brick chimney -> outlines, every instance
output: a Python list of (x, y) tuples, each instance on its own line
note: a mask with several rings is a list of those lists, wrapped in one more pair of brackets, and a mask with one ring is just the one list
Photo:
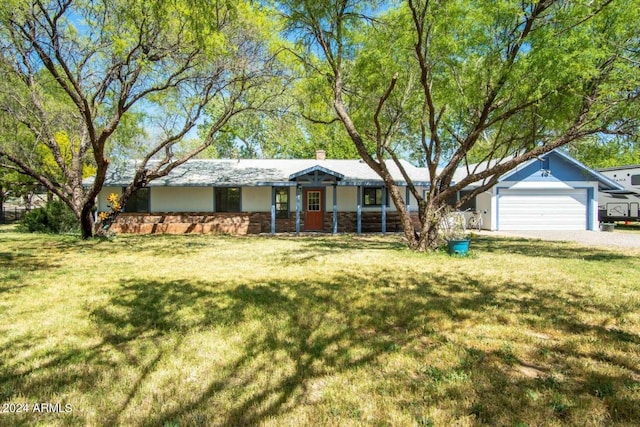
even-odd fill
[(316, 152), (316, 160), (321, 161), (325, 160), (326, 158), (326, 152), (325, 150), (317, 149)]

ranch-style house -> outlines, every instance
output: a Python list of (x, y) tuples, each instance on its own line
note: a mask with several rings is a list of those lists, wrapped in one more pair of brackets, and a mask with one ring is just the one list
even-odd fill
[[(279, 159), (191, 160), (173, 170), (168, 176), (152, 181), (148, 187), (138, 190), (129, 201), (113, 227), (115, 231), (127, 233), (221, 233), (244, 234), (293, 232), (393, 232), (402, 230), (398, 216), (380, 177), (361, 160), (326, 159), (323, 151), (318, 149), (315, 159)], [(598, 230), (598, 191), (620, 190), (619, 184), (582, 164), (561, 151), (556, 150), (529, 161), (506, 173), (492, 189), (480, 194), (464, 206), (463, 210), (479, 210), (483, 217), (483, 228), (490, 230)], [(112, 167), (97, 201), (97, 211), (108, 211), (108, 194), (119, 194), (132, 179), (135, 168), (130, 166)], [(428, 188), (428, 171), (402, 161), (407, 174), (422, 193)], [(403, 194), (417, 225), (416, 201), (407, 189)], [(389, 161), (388, 166), (399, 186), (406, 186), (406, 182), (393, 162)], [(459, 168), (454, 179), (461, 179), (466, 170)]]

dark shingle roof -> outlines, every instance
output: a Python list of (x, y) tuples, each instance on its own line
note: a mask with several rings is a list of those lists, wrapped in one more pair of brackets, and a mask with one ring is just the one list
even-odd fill
[[(315, 169), (332, 172), (340, 178), (340, 183), (344, 185), (363, 183), (382, 183), (381, 179), (367, 164), (360, 160), (267, 159), (248, 159), (232, 160), (204, 159), (192, 159), (179, 166), (166, 176), (152, 181), (148, 186), (258, 186), (292, 182), (291, 178), (302, 172)], [(132, 161), (124, 164), (110, 166), (106, 177), (105, 186), (125, 186), (132, 182), (137, 164)], [(426, 185), (428, 178), (428, 173), (426, 169), (416, 167), (405, 161), (400, 161), (411, 179), (418, 185)], [(387, 166), (398, 183), (403, 184), (405, 180), (396, 165), (391, 161), (387, 161)], [(93, 179), (89, 179), (84, 182), (90, 184)]]

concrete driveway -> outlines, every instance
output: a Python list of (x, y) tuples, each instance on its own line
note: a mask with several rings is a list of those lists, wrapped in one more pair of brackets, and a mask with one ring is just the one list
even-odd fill
[(593, 231), (500, 231), (490, 232), (486, 231), (482, 233), (488, 235), (514, 237), (519, 237), (555, 241), (566, 241), (575, 242), (588, 246), (629, 248), (640, 248), (640, 233), (636, 233), (620, 231), (609, 232)]

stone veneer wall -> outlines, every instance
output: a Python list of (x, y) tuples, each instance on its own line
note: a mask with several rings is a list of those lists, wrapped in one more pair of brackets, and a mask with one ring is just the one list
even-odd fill
[[(241, 213), (122, 213), (111, 227), (115, 233), (156, 234), (211, 234), (218, 233), (244, 235), (248, 234), (271, 233), (271, 216), (270, 212), (249, 212)], [(381, 232), (382, 216), (380, 212), (362, 212), (362, 232)], [(357, 214), (353, 212), (338, 212), (338, 232), (357, 232)], [(295, 232), (295, 213), (291, 213), (289, 219), (276, 219), (276, 232)], [(387, 212), (387, 232), (400, 232), (402, 228), (399, 216), (395, 211)], [(324, 232), (331, 232), (333, 224), (331, 212), (324, 212)], [(412, 218), (415, 225), (419, 224), (417, 214), (412, 211)], [(301, 231), (304, 231), (304, 213), (301, 213)]]

